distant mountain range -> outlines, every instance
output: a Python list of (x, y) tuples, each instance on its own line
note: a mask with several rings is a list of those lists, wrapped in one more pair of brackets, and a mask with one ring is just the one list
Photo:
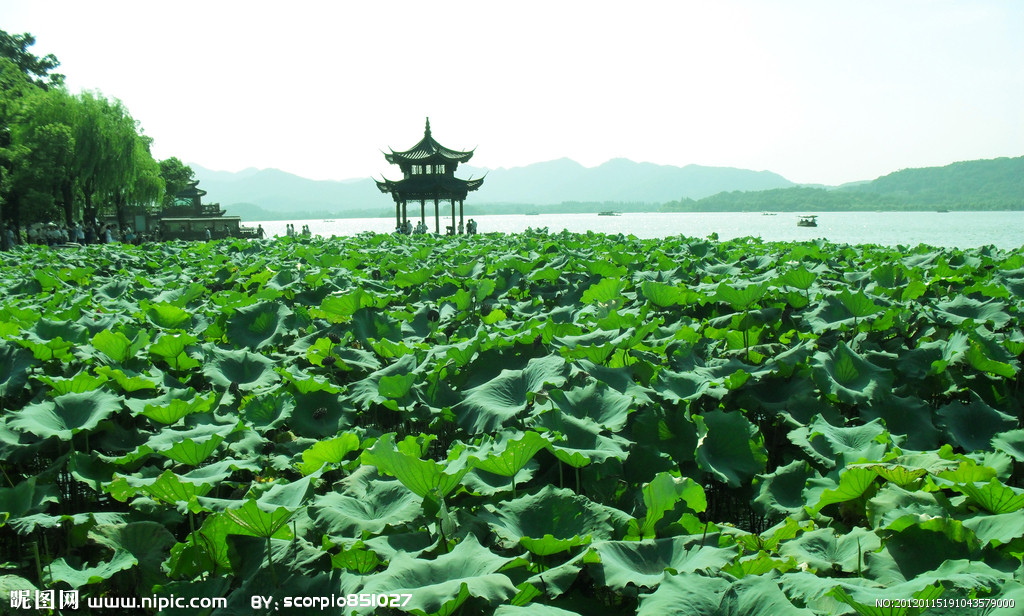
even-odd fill
[[(684, 211), (917, 208), (939, 207), (989, 209), (1024, 209), (1024, 157), (954, 163), (944, 167), (902, 170), (871, 181), (856, 182), (837, 187), (802, 187), (773, 172), (693, 165), (681, 167), (614, 159), (591, 169), (565, 158), (515, 168), (490, 170), (461, 165), (456, 175), (463, 178), (486, 176), (485, 184), (466, 201), (466, 215), (548, 212), (642, 211), (669, 210)], [(371, 178), (342, 181), (311, 180), (275, 169), (248, 169), (238, 172), (213, 171), (191, 163), (208, 202), (219, 202), (229, 214), (252, 220), (393, 216), (394, 208), (391, 197), (380, 192)]]
[[(491, 170), (461, 165), (456, 175), (463, 178), (487, 176), (484, 185), (466, 201), (467, 213), (514, 213), (543, 206), (561, 205), (569, 209), (591, 209), (605, 203), (622, 204), (617, 209), (657, 209), (661, 204), (682, 198), (701, 198), (724, 191), (748, 191), (794, 186), (792, 182), (775, 173), (731, 168), (690, 165), (683, 167), (634, 162), (626, 159), (613, 159), (597, 167), (587, 168), (572, 160), (564, 158), (515, 168)], [(238, 172), (213, 171), (194, 164), (190, 164), (207, 195), (206, 200), (219, 203), (231, 214), (254, 220), (393, 215), (394, 207), (390, 195), (382, 194), (370, 178), (345, 181), (311, 180), (275, 169), (248, 169)], [(398, 177), (397, 168), (387, 177)]]

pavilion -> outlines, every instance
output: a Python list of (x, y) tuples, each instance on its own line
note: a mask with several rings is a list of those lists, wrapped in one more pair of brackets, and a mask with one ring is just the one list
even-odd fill
[[(453, 150), (440, 144), (432, 137), (429, 119), (427, 117), (424, 135), (421, 141), (407, 151), (392, 151), (384, 154), (389, 163), (399, 165), (404, 179), (376, 181), (382, 193), (391, 193), (396, 205), (396, 226), (403, 230), (407, 224), (407, 202), (419, 200), (421, 207), (421, 222), (425, 225), (425, 206), (428, 201), (433, 200), (435, 211), (435, 233), (440, 233), (440, 201), (449, 201), (451, 205), (452, 225), (448, 228), (449, 234), (464, 233), (464, 202), (468, 192), (478, 189), (483, 183), (483, 178), (463, 180), (453, 176), (458, 164), (470, 160), (474, 152)], [(459, 222), (457, 228), (455, 221), (455, 204), (457, 200), (459, 207)]]

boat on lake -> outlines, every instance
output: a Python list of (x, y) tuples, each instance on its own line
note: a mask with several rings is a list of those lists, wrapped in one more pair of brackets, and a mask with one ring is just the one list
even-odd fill
[(599, 216), (617, 216), (621, 215), (621, 213), (616, 211), (603, 211), (598, 213)]
[(804, 227), (816, 227), (818, 226), (816, 221), (817, 215), (802, 215), (798, 217), (797, 226)]

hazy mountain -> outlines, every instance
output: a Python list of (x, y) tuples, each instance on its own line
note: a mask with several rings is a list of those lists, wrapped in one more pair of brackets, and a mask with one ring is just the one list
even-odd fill
[[(519, 167), (490, 170), (466, 166), (460, 167), (457, 176), (464, 178), (486, 176), (485, 184), (468, 199), (475, 208), (489, 204), (559, 204), (565, 202), (622, 203), (659, 205), (682, 197), (696, 199), (724, 191), (748, 191), (793, 186), (792, 182), (772, 172), (692, 165), (681, 167), (634, 162), (626, 159), (613, 159), (597, 167), (587, 168), (569, 159), (560, 159)], [(201, 188), (207, 191), (206, 201), (219, 203), (229, 212), (247, 219), (296, 218), (302, 213), (313, 217), (372, 216), (394, 211), (390, 196), (380, 193), (372, 179), (341, 181), (316, 181), (274, 169), (247, 169), (236, 173), (210, 170), (191, 163)], [(397, 177), (396, 168), (388, 177)]]
[(760, 191), (724, 192), (698, 200), (685, 199), (666, 203), (662, 209), (670, 211), (806, 211), (959, 209), (964, 210), (1024, 210), (1024, 157), (957, 162), (946, 166), (901, 170), (870, 181), (851, 183), (829, 189), (804, 186)]

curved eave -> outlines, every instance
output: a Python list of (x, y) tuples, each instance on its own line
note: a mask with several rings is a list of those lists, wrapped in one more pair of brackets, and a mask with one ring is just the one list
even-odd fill
[(431, 159), (436, 161), (441, 160), (448, 162), (465, 162), (471, 159), (475, 150), (465, 151), (460, 151), (445, 147), (430, 136), (426, 136), (410, 150), (400, 151), (392, 150), (384, 155), (390, 164), (399, 164), (403, 162), (427, 162)]

